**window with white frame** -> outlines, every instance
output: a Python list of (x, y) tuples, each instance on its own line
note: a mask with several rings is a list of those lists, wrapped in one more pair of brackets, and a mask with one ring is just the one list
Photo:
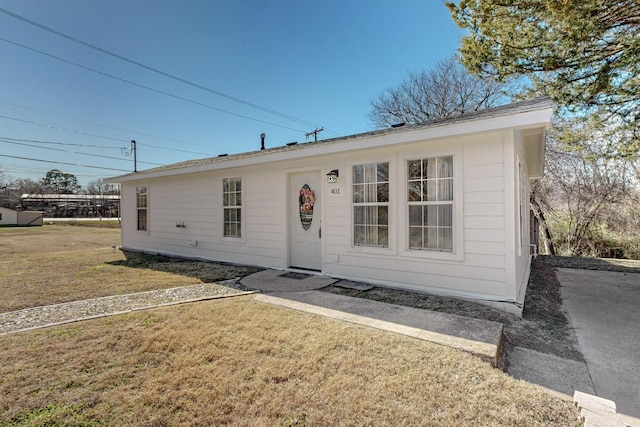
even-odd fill
[(142, 231), (148, 231), (148, 190), (146, 186), (136, 187), (136, 197), (137, 219), (137, 230)]
[(242, 234), (242, 187), (241, 178), (227, 178), (223, 180), (223, 198), (224, 236), (240, 238)]
[(409, 225), (409, 250), (428, 250), (448, 252), (453, 252), (454, 179), (453, 156), (442, 156), (407, 161), (407, 194)]
[(353, 166), (353, 196), (354, 246), (365, 246), (388, 247), (389, 241), (389, 162), (383, 163), (372, 163)]

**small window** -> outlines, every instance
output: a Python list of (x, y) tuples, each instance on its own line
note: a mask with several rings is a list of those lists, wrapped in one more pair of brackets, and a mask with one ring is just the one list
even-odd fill
[(142, 231), (148, 231), (148, 194), (147, 187), (146, 186), (142, 187), (136, 187), (136, 196), (137, 218), (137, 230)]
[(418, 250), (453, 251), (453, 243), (454, 189), (453, 182), (453, 156), (408, 160), (407, 165), (407, 195), (409, 223), (409, 249)]
[(242, 235), (242, 187), (241, 178), (229, 178), (223, 180), (223, 205), (224, 227), (224, 236), (240, 238)]
[(373, 163), (353, 166), (353, 206), (354, 246), (367, 246), (388, 247), (389, 241), (389, 162), (385, 163)]

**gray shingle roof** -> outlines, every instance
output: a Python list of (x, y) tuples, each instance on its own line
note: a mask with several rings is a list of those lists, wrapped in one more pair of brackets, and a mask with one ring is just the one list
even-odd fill
[(130, 178), (147, 174), (225, 162), (245, 158), (262, 156), (279, 152), (299, 150), (322, 144), (337, 144), (364, 137), (377, 136), (452, 125), (461, 123), (519, 114), (554, 107), (552, 102), (547, 96), (530, 100), (518, 102), (457, 115), (452, 117), (417, 124), (394, 127), (357, 134), (311, 142), (299, 143), (242, 153), (190, 160), (157, 167), (111, 178), (108, 181), (117, 182), (119, 178)]

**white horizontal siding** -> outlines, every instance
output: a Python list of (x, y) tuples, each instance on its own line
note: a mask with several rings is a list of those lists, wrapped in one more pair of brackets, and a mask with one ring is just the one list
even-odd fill
[(493, 217), (497, 217), (504, 216), (504, 203), (465, 203), (465, 212), (471, 212), (475, 216)]
[[(323, 270), (325, 274), (411, 289), (474, 297), (498, 298), (507, 294), (506, 257), (505, 229), (504, 134), (493, 133), (454, 140), (415, 142), (406, 147), (365, 150), (330, 156), (281, 162), (263, 167), (243, 167), (189, 175), (160, 178), (145, 182), (150, 188), (150, 233), (135, 232), (135, 184), (123, 184), (123, 245), (137, 249), (223, 261), (281, 268), (287, 267), (288, 251), (287, 205), (290, 201), (287, 192), (288, 174), (308, 170), (321, 170), (322, 180), (327, 170), (340, 169), (339, 184), (323, 184), (316, 192), (317, 197), (321, 197)], [(458, 210), (462, 208), (460, 229), (462, 233), (460, 256), (445, 260), (433, 258), (429, 251), (410, 251), (403, 246), (406, 239), (406, 179), (403, 175), (405, 159), (454, 154), (457, 162), (461, 162), (462, 199), (456, 201)], [(353, 164), (388, 161), (393, 174), (390, 191), (390, 240), (388, 248), (352, 247), (350, 170)], [(243, 210), (244, 218), (242, 239), (225, 239), (222, 235), (222, 178), (241, 177), (243, 181)], [(330, 188), (340, 189), (340, 195), (329, 194)], [(197, 240), (197, 247), (188, 245), (193, 240)], [(176, 223), (184, 223), (186, 228), (176, 227)]]
[(502, 250), (491, 250), (491, 248), (484, 248), (467, 254), (465, 258), (469, 265), (474, 266), (481, 266), (490, 268), (503, 269), (505, 264), (504, 247), (501, 246)]
[(505, 243), (505, 231), (502, 229), (497, 230), (487, 229), (469, 228), (465, 228), (465, 242), (473, 241), (480, 242), (485, 242), (489, 243), (494, 242)]
[(483, 191), (474, 191), (476, 192), (469, 191), (465, 192), (464, 202), (465, 206), (473, 204), (496, 203), (501, 203), (504, 207), (505, 196), (504, 191), (498, 191), (487, 190)]
[(502, 282), (506, 282), (504, 230), (505, 221), (504, 162), (503, 135), (488, 135), (481, 141), (465, 144), (464, 197), (464, 240), (465, 260), (468, 265), (476, 267), (479, 277), (486, 278), (488, 273), (482, 269), (491, 269), (496, 271), (492, 277), (500, 277)]
[[(474, 157), (470, 160), (468, 165), (465, 165), (465, 178), (491, 177), (503, 177), (503, 164), (501, 161), (496, 163), (496, 158), (489, 157), (488, 152), (483, 152), (483, 156), (480, 158)], [(481, 161), (492, 163), (477, 163)], [(492, 147), (496, 148), (498, 147), (492, 144)], [(501, 151), (496, 150), (496, 153)]]
[[(465, 249), (467, 256), (467, 261), (473, 265), (483, 266), (485, 264), (472, 264), (470, 259), (473, 259), (473, 255), (499, 255), (504, 259), (505, 250), (505, 246), (504, 242), (497, 242), (477, 241), (469, 240), (465, 242)], [(500, 267), (498, 266), (494, 265), (494, 267)], [(504, 264), (501, 266), (504, 267)]]
[[(241, 170), (227, 172), (205, 173), (167, 179), (156, 179), (139, 184), (149, 186), (149, 233), (137, 232), (135, 228), (135, 187), (123, 186), (123, 192), (134, 193), (123, 204), (123, 208), (132, 211), (130, 223), (123, 232), (123, 246), (142, 250), (214, 260), (282, 267), (285, 247), (282, 237), (285, 226), (283, 211), (283, 195), (277, 189), (279, 185), (254, 177), (253, 181), (261, 184), (252, 189), (249, 183), (253, 180)], [(244, 238), (237, 240), (223, 237), (222, 209), (222, 179), (230, 177), (241, 177), (243, 181)], [(189, 245), (193, 241), (198, 241), (196, 246)], [(186, 227), (175, 227), (179, 223)]]
[(485, 230), (487, 229), (500, 230), (504, 230), (505, 221), (503, 216), (478, 216), (473, 213), (471, 214), (465, 211), (465, 225), (467, 226), (466, 230), (477, 229)]
[(465, 178), (464, 183), (465, 189), (465, 193), (470, 192), (475, 192), (496, 191), (504, 191), (505, 187), (504, 183), (504, 179), (500, 177), (476, 177), (474, 178)]
[(396, 270), (391, 268), (378, 258), (375, 263), (370, 260), (340, 256), (340, 264), (330, 264), (326, 266), (331, 273), (340, 277), (360, 279), (363, 269), (366, 269), (366, 273), (372, 283), (391, 285), (419, 291), (434, 292), (452, 295), (464, 295), (472, 297), (503, 295), (505, 285), (503, 277), (492, 277), (496, 269), (485, 269), (487, 277), (482, 276), (468, 277), (458, 268), (438, 269), (438, 272), (427, 270), (418, 269), (419, 263), (402, 263), (409, 268), (402, 270), (402, 275)]

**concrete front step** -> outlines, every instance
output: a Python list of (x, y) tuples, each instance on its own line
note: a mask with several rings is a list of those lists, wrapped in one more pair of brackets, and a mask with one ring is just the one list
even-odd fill
[(616, 405), (613, 401), (578, 391), (574, 392), (574, 401), (578, 407), (583, 418), (585, 427), (625, 427), (626, 425), (617, 414)]

